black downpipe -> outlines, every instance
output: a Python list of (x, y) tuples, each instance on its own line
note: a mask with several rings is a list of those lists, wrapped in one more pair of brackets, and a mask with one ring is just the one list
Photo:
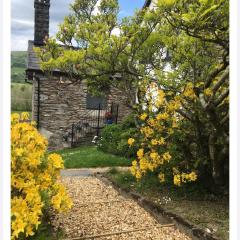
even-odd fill
[(74, 141), (74, 124), (72, 124), (72, 129), (71, 142), (71, 147), (73, 147)]
[(37, 129), (41, 128), (40, 127), (40, 79), (41, 78), (37, 77), (38, 87), (38, 97), (37, 112)]

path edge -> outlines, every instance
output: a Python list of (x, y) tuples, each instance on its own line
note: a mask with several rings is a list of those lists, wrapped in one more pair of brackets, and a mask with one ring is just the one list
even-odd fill
[(121, 186), (112, 180), (110, 177), (103, 173), (95, 173), (94, 176), (100, 180), (107, 183), (112, 185), (116, 191), (117, 190), (120, 194), (123, 194), (133, 199), (134, 200), (142, 207), (146, 210), (158, 221), (160, 216), (165, 218), (174, 223), (179, 229), (181, 231), (186, 234), (194, 240), (221, 240), (213, 235), (198, 227), (184, 219), (180, 216), (176, 214), (166, 210), (160, 206), (153, 202), (147, 199), (138, 193), (127, 188)]

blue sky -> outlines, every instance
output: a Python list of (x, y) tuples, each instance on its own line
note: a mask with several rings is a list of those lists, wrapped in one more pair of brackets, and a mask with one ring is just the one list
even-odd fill
[(120, 17), (123, 17), (128, 16), (133, 14), (136, 8), (141, 8), (144, 4), (145, 0), (119, 0), (120, 10)]
[[(34, 0), (11, 0), (11, 11), (12, 19), (11, 23), (12, 27), (12, 40), (11, 47), (13, 51), (27, 51), (27, 46), (28, 40), (32, 40), (34, 32)], [(73, 0), (51, 0), (50, 17), (50, 35), (53, 36), (57, 32), (57, 28), (58, 24), (62, 22), (64, 17), (69, 13), (69, 4), (73, 2)], [(120, 10), (119, 17), (121, 18), (127, 16), (132, 15), (136, 9), (140, 9), (144, 4), (145, 0), (119, 0)]]

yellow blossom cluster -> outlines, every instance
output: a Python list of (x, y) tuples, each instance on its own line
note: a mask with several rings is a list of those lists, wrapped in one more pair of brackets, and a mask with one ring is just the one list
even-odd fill
[(135, 140), (136, 139), (130, 138), (128, 140), (128, 144), (131, 146), (134, 144)]
[[(144, 108), (140, 109), (139, 120), (140, 118), (139, 137), (134, 140), (132, 138), (128, 139), (128, 143), (131, 147), (136, 140), (136, 145), (141, 146), (136, 154), (136, 159), (132, 162), (131, 173), (139, 180), (149, 171), (158, 171), (158, 177), (160, 182), (165, 182), (166, 176), (171, 176), (166, 172), (178, 163), (172, 161), (173, 157), (168, 149), (169, 145), (168, 141), (177, 130), (180, 122), (181, 122), (181, 117), (176, 111), (181, 108), (181, 102), (186, 98), (195, 99), (195, 94), (193, 89), (193, 85), (189, 83), (186, 86), (183, 93), (184, 98), (176, 96), (169, 98), (169, 94), (165, 94), (163, 90), (156, 90), (156, 85), (151, 86), (152, 91), (148, 91), (145, 103)], [(173, 173), (174, 177), (173, 181), (175, 185), (179, 186), (183, 183), (192, 181), (196, 181), (197, 177), (196, 173), (192, 172), (189, 174), (176, 172), (178, 173)]]
[(193, 84), (192, 83), (188, 83), (188, 85), (187, 83), (183, 93), (184, 96), (189, 98), (190, 99), (195, 99), (196, 97), (195, 93), (193, 89)]
[(210, 88), (206, 88), (204, 91), (204, 93), (207, 97), (212, 96), (213, 92)]
[(145, 113), (141, 114), (139, 117), (142, 121), (146, 121), (144, 120), (146, 119), (148, 115)]
[(174, 176), (174, 184), (178, 186), (181, 186), (182, 183), (192, 182), (197, 180), (197, 175), (193, 170), (192, 172), (188, 174), (186, 173), (181, 173), (181, 174), (179, 173), (175, 175)]
[(59, 212), (65, 211), (71, 208), (72, 202), (68, 196), (64, 187), (59, 182), (60, 174), (60, 170), (64, 167), (62, 158), (57, 154), (46, 155), (47, 146), (47, 142), (45, 138), (41, 136), (35, 127), (35, 123), (28, 120), (29, 116), (28, 113), (22, 113), (21, 116), (18, 114), (12, 114), (11, 119), (11, 197), (11, 219), (12, 239), (18, 239), (20, 236), (25, 239), (29, 236), (32, 236), (41, 222), (41, 218), (43, 214), (43, 208), (48, 208), (48, 200), (50, 200), (52, 207)]

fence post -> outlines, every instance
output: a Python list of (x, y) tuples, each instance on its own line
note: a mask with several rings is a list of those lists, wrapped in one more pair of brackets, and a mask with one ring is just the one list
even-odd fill
[(117, 104), (116, 113), (116, 117), (115, 122), (117, 125), (118, 119), (118, 115), (119, 105)]
[(98, 112), (98, 116), (97, 129), (97, 136), (99, 136), (99, 129), (100, 115), (101, 105), (99, 104)]

